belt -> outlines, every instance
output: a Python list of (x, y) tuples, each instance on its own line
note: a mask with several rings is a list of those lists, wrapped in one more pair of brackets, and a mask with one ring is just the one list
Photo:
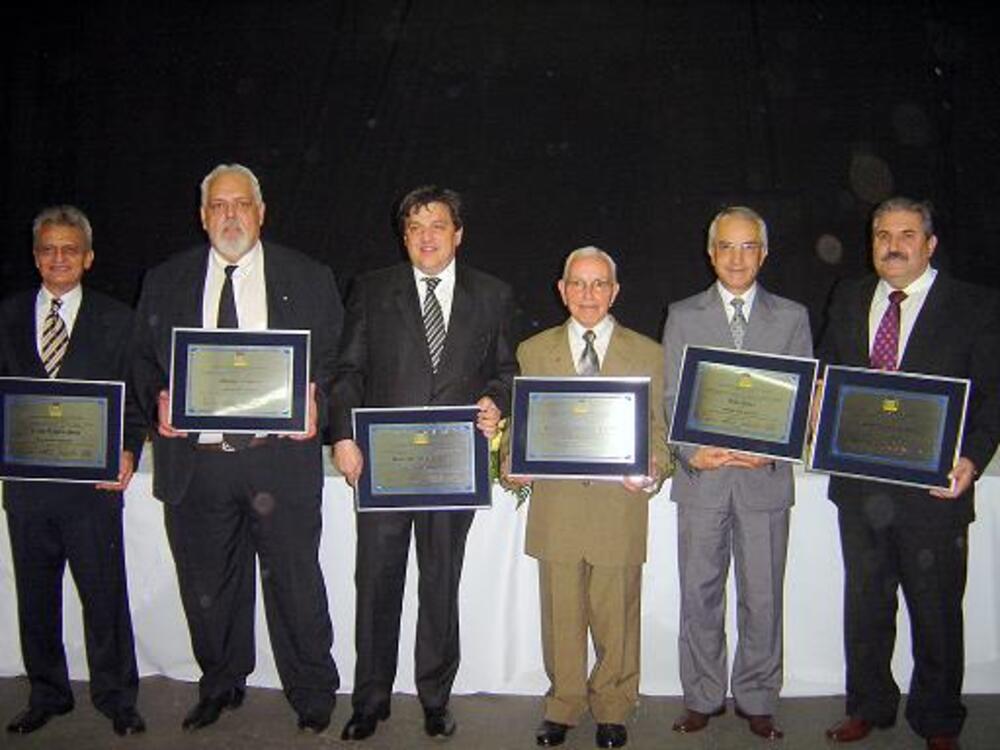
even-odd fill
[(237, 448), (224, 439), (220, 442), (214, 443), (196, 443), (196, 450), (204, 452), (211, 452), (234, 453), (243, 450), (256, 448), (270, 443), (269, 437), (266, 436), (262, 437), (258, 436), (252, 438), (245, 448)]

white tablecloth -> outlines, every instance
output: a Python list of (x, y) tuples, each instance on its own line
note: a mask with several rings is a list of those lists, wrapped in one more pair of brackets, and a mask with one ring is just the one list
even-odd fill
[[(522, 553), (526, 510), (515, 511), (512, 497), (497, 489), (492, 510), (478, 512), (469, 537), (461, 594), (462, 662), (454, 691), (541, 694), (547, 688), (540, 647), (536, 563)], [(797, 475), (797, 502), (792, 514), (786, 587), (784, 696), (843, 693), (842, 616), (842, 570), (834, 506), (825, 497), (827, 479), (817, 474)], [(151, 475), (145, 470), (137, 474), (126, 496), (126, 548), (131, 604), (140, 672), (193, 681), (198, 677), (180, 603), (174, 568), (163, 528), (162, 505), (151, 497)], [(1000, 569), (1000, 476), (986, 476), (978, 484), (977, 521), (971, 528), (968, 586), (966, 596), (966, 692), (1000, 693), (1000, 590), (994, 577)], [(655, 695), (680, 695), (677, 652), (678, 592), (676, 553), (676, 512), (665, 488), (651, 503), (649, 559), (645, 567), (643, 599), (642, 692)], [(324, 531), (321, 555), (335, 631), (334, 651), (344, 691), (351, 690), (353, 669), (355, 531), (351, 496), (342, 479), (327, 476), (324, 491)], [(23, 674), (17, 634), (16, 602), (5, 513), (0, 518), (0, 676)], [(412, 549), (403, 618), (397, 691), (413, 692), (413, 645), (416, 569)], [(71, 577), (66, 575), (65, 640), (73, 679), (87, 679), (80, 610)], [(257, 667), (250, 679), (252, 686), (279, 686), (262, 611), (258, 606)], [(901, 601), (894, 671), (905, 691), (911, 669), (909, 623)], [(730, 580), (730, 642), (735, 638), (732, 584)]]

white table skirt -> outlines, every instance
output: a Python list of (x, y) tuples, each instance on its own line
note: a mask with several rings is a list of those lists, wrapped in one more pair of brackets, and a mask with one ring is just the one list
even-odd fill
[[(455, 684), (456, 693), (541, 694), (548, 688), (542, 665), (535, 561), (523, 554), (525, 510), (515, 511), (513, 498), (497, 488), (492, 510), (479, 512), (469, 535), (461, 593), (462, 664)], [(843, 694), (842, 609), (842, 574), (835, 508), (825, 497), (827, 479), (821, 475), (797, 474), (797, 504), (793, 510), (785, 590), (785, 655), (784, 696)], [(165, 537), (161, 504), (151, 496), (151, 475), (145, 470), (137, 473), (126, 496), (126, 555), (139, 670), (142, 675), (161, 674), (184, 681), (198, 678), (180, 602), (173, 563)], [(978, 484), (977, 520), (971, 528), (968, 586), (965, 601), (966, 693), (1000, 693), (1000, 589), (993, 578), (1000, 567), (1000, 476), (985, 476)], [(654, 695), (680, 695), (677, 648), (679, 594), (676, 557), (676, 512), (665, 487), (651, 502), (649, 557), (644, 570), (641, 692)], [(351, 691), (353, 674), (355, 530), (351, 494), (341, 478), (327, 476), (324, 489), (324, 530), (321, 553), (335, 632), (334, 655), (341, 674), (343, 691)], [(16, 604), (6, 513), (0, 516), (0, 676), (24, 674), (17, 635)], [(416, 567), (411, 550), (403, 617), (397, 690), (414, 693), (413, 664)], [(72, 678), (87, 679), (80, 607), (72, 578), (66, 575), (65, 639)], [(261, 605), (257, 608), (257, 665), (249, 683), (256, 686), (279, 687)], [(905, 691), (911, 668), (909, 622), (901, 600), (894, 671)], [(730, 648), (735, 638), (734, 594), (730, 578)]]

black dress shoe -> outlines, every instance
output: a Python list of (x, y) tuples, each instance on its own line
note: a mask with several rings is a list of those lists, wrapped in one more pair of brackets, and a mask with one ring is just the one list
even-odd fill
[(390, 715), (390, 710), (388, 706), (383, 706), (374, 713), (368, 714), (355, 710), (341, 733), (341, 740), (363, 740), (375, 733), (378, 722), (388, 719)]
[(209, 698), (203, 698), (191, 709), (182, 722), (182, 729), (187, 730), (197, 730), (215, 723), (219, 718), (224, 709), (238, 709), (242, 704), (245, 697), (245, 688), (233, 688), (219, 695)]
[(452, 736), (455, 732), (457, 728), (457, 724), (450, 712), (446, 707), (439, 709), (425, 709), (425, 717), (424, 726), (425, 732), (429, 737), (446, 739)]
[(326, 730), (330, 723), (330, 719), (329, 715), (323, 717), (299, 715), (297, 727), (300, 731), (320, 734)]
[(72, 706), (59, 709), (52, 709), (37, 707), (29, 707), (14, 718), (6, 727), (7, 732), (19, 734), (29, 734), (39, 729), (55, 716), (66, 714), (72, 710)]
[(628, 737), (626, 728), (623, 724), (609, 723), (598, 723), (595, 735), (595, 743), (598, 748), (620, 748), (627, 744)]
[(554, 747), (563, 744), (570, 726), (565, 724), (548, 720), (543, 720), (536, 731), (536, 742), (539, 746), (546, 747)]
[(147, 730), (144, 720), (134, 707), (130, 707), (117, 711), (112, 720), (113, 731), (120, 736), (125, 736), (143, 733)]

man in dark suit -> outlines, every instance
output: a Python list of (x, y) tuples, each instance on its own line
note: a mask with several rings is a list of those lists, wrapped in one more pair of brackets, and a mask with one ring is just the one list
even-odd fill
[[(674, 732), (687, 733), (701, 731), (712, 717), (724, 713), (729, 682), (737, 716), (747, 719), (750, 732), (767, 739), (780, 739), (783, 733), (773, 719), (783, 678), (783, 588), (790, 510), (795, 498), (791, 463), (714, 447), (676, 446), (678, 468), (672, 480), (671, 497), (678, 505), (678, 556), (681, 592), (679, 651), (685, 712), (673, 725)], [(754, 210), (740, 206), (725, 208), (713, 220), (708, 231), (708, 253), (718, 281), (703, 292), (670, 305), (663, 336), (666, 361), (666, 403), (669, 416), (675, 405), (684, 345), (722, 347), (801, 357), (812, 356), (812, 343), (807, 312), (802, 305), (770, 293), (755, 280), (768, 252), (766, 224)], [(725, 587), (731, 558), (735, 563), (739, 637), (729, 677), (725, 629)]]
[[(544, 719), (536, 731), (536, 744), (547, 748), (563, 744), (568, 730), (589, 710), (597, 724), (594, 743), (601, 748), (617, 748), (627, 744), (626, 718), (632, 714), (639, 699), (642, 566), (646, 557), (648, 501), (670, 471), (663, 411), (663, 351), (657, 343), (623, 326), (608, 313), (620, 289), (613, 259), (599, 248), (585, 247), (570, 252), (557, 288), (571, 316), (565, 323), (537, 334), (517, 347), (517, 357), (523, 373), (535, 376), (647, 376), (651, 380), (648, 420), (651, 468), (647, 477), (623, 477), (620, 483), (570, 479), (533, 481), (524, 551), (538, 560), (544, 662), (551, 685), (546, 697)], [(588, 678), (588, 630), (593, 639), (597, 660)]]
[[(31, 687), (28, 708), (7, 725), (7, 732), (27, 734), (39, 729), (54, 716), (67, 713), (74, 707), (62, 637), (62, 592), (64, 572), (68, 562), (81, 598), (92, 700), (96, 708), (111, 719), (114, 731), (120, 735), (142, 733), (146, 727), (135, 707), (138, 682), (124, 560), (122, 516), (123, 493), (129, 483), (144, 441), (144, 426), (127, 393), (123, 445), (118, 482), (93, 486), (81, 483), (4, 481), (4, 493), (18, 596), (19, 629), (23, 659)], [(119, 302), (81, 285), (82, 276), (93, 264), (92, 229), (87, 217), (74, 206), (56, 206), (41, 211), (33, 225), (35, 263), (42, 279), (41, 288), (10, 297), (0, 305), (0, 374), (11, 376), (125, 381), (127, 372), (127, 342), (132, 323), (132, 310)]]
[[(477, 404), (480, 408), (478, 428), (489, 437), (494, 433), (502, 411), (507, 411), (516, 365), (510, 333), (513, 305), (509, 286), (454, 259), (463, 234), (459, 195), (453, 191), (425, 186), (409, 193), (398, 206), (397, 222), (410, 262), (371, 273), (356, 280), (349, 302), (333, 391), (331, 427), (335, 464), (353, 486), (361, 473), (363, 457), (352, 437), (351, 410), (355, 407), (392, 407)], [(374, 733), (378, 721), (388, 718), (397, 661), (400, 614), (411, 530), (415, 537), (420, 572), (415, 681), (425, 715), (425, 732), (432, 737), (450, 737), (456, 724), (447, 707), (459, 662), (459, 625), (457, 597), (467, 533), (473, 520), (473, 511), (424, 511), (416, 512), (366, 513), (357, 515), (356, 604), (356, 662), (352, 713), (341, 737), (360, 741)]]
[(1000, 434), (1000, 301), (994, 292), (954, 280), (929, 265), (937, 246), (929, 205), (905, 198), (892, 198), (875, 209), (872, 225), (872, 254), (876, 275), (839, 286), (832, 300), (820, 354), (827, 363), (969, 378), (973, 381), (960, 456), (951, 473), (951, 490), (930, 490), (833, 476), (828, 497), (837, 505), (845, 573), (846, 718), (826, 733), (835, 742), (852, 742), (866, 737), (873, 727), (888, 727), (895, 723), (900, 692), (889, 668), (894, 647), (898, 588), (902, 588), (911, 620), (914, 666), (906, 708), (906, 720), (933, 750), (956, 749), (966, 710), (960, 700), (964, 665), (962, 602), (966, 578), (968, 526), (973, 519), (974, 480), (994, 455)]
[[(316, 419), (333, 370), (343, 309), (331, 270), (299, 253), (259, 238), (265, 210), (257, 177), (242, 165), (218, 165), (202, 182), (201, 220), (212, 244), (181, 253), (147, 273), (136, 317), (133, 371), (140, 406), (157, 429), (154, 439), (154, 495), (165, 502), (165, 522), (196, 659), (202, 671), (198, 702), (183, 720), (183, 728), (194, 730), (216, 722), (222, 710), (241, 706), (247, 677), (254, 669), (255, 555), (260, 561), (265, 610), (278, 673), (301, 730), (321, 732), (328, 726), (340, 680), (331, 654), (332, 629), (318, 553), (321, 532), (322, 452)], [(310, 366), (313, 394), (308, 432), (283, 438), (265, 434), (242, 440), (223, 434), (186, 435), (170, 426), (167, 389), (173, 327), (235, 327), (243, 329), (308, 329), (311, 333)]]

